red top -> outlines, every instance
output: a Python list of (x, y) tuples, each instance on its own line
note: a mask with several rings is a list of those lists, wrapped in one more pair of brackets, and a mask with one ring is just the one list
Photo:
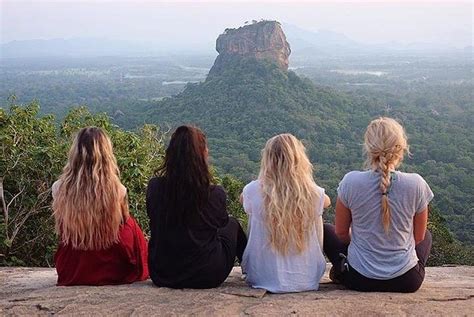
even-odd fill
[(124, 225), (120, 226), (119, 237), (119, 241), (107, 249), (101, 250), (81, 250), (73, 249), (72, 246), (60, 244), (54, 258), (58, 277), (57, 285), (97, 285), (120, 284), (132, 283), (136, 281), (142, 281), (149, 277), (147, 260), (148, 256), (147, 242), (144, 237), (143, 233), (136, 221), (130, 216)]

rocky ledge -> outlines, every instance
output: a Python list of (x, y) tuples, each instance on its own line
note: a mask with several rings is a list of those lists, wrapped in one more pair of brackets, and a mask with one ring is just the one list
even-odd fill
[(362, 293), (345, 290), (340, 286), (330, 283), (326, 273), (319, 291), (289, 294), (269, 294), (262, 290), (249, 288), (241, 278), (240, 268), (236, 267), (223, 285), (219, 288), (207, 290), (176, 290), (154, 287), (150, 280), (129, 285), (94, 287), (55, 287), (56, 274), (54, 269), (44, 268), (0, 268), (0, 315), (78, 315), (222, 315), (228, 316), (243, 315), (345, 315), (349, 316), (386, 315), (427, 315), (472, 316), (474, 312), (474, 267), (458, 266), (454, 267), (428, 267), (425, 282), (420, 290), (413, 294), (379, 293)]

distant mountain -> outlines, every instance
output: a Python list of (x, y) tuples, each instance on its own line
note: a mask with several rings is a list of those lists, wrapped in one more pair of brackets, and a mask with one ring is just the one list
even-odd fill
[(283, 24), (283, 28), (288, 40), (291, 44), (292, 54), (299, 54), (310, 51), (317, 52), (324, 54), (332, 54), (347, 53), (351, 51), (362, 51), (368, 47), (351, 39), (343, 34), (327, 30), (309, 31), (290, 24)]
[(5, 58), (41, 57), (62, 56), (78, 57), (101, 56), (109, 55), (114, 56), (127, 54), (132, 55), (140, 54), (146, 52), (145, 47), (141, 47), (139, 44), (116, 40), (94, 38), (90, 39), (86, 38), (65, 39), (59, 38), (46, 40), (40, 39), (35, 40), (13, 41), (0, 45), (0, 57)]
[(67, 39), (60, 38), (56, 39), (40, 39), (17, 41), (8, 42), (0, 45), (0, 58), (23, 58), (46, 57), (88, 57), (111, 56), (146, 56), (167, 55), (184, 52), (187, 54), (213, 54), (207, 43), (202, 45), (190, 47), (181, 47), (175, 46), (171, 48), (164, 43), (160, 44), (145, 42), (109, 39), (103, 38), (75, 38)]
[(410, 54), (422, 55), (429, 54), (470, 54), (469, 47), (462, 49), (446, 46), (441, 46), (435, 43), (423, 42), (417, 42), (405, 44), (393, 41), (377, 44), (368, 44), (355, 41), (344, 34), (326, 30), (312, 31), (306, 30), (294, 25), (283, 23), (283, 28), (288, 40), (291, 44), (292, 56), (292, 61), (297, 63), (305, 63), (319, 59), (345, 57), (363, 55), (391, 55), (395, 54), (399, 55)]
[[(59, 38), (57, 39), (39, 39), (16, 41), (0, 44), (0, 58), (66, 57), (128, 56), (146, 56), (167, 55), (186, 52), (186, 54), (213, 55), (212, 43), (166, 42), (158, 40), (154, 42), (148, 41), (118, 40), (103, 38), (75, 38), (67, 39)], [(374, 45), (357, 42), (344, 34), (335, 32), (329, 30), (309, 31), (294, 25), (282, 23), (282, 26), (288, 40), (291, 44), (292, 56), (293, 61), (303, 60), (305, 61), (331, 57), (383, 54), (402, 54), (407, 53), (411, 54), (440, 53), (455, 53), (471, 54), (473, 49), (458, 49), (451, 47), (440, 46), (433, 43), (415, 43), (403, 44), (395, 42), (390, 42)]]

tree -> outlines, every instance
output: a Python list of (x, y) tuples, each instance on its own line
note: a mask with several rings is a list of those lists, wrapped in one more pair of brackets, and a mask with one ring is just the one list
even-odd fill
[(428, 265), (433, 266), (448, 264), (457, 264), (474, 265), (474, 248), (471, 246), (463, 246), (459, 241), (454, 238), (452, 234), (447, 228), (445, 224), (445, 220), (436, 208), (430, 209), (428, 229), (432, 232), (433, 240), (432, 250), (428, 261)]
[[(125, 131), (112, 124), (109, 118), (104, 114), (93, 114), (85, 107), (73, 108), (58, 126), (53, 115), (39, 117), (39, 103), (34, 101), (25, 106), (10, 104), (8, 112), (0, 107), (0, 139), (1, 143), (0, 176), (0, 204), (2, 212), (0, 216), (0, 265), (52, 266), (52, 260), (57, 244), (51, 207), (51, 186), (58, 177), (67, 160), (67, 153), (75, 133), (80, 129), (87, 126), (96, 126), (104, 129), (111, 138), (121, 174), (121, 180), (127, 189), (131, 214), (137, 219), (146, 235), (149, 231), (145, 202), (147, 183), (161, 163), (164, 155), (164, 139), (166, 135), (157, 126), (146, 125), (135, 131)], [(213, 182), (222, 183), (228, 193), (228, 211), (246, 224), (246, 217), (239, 201), (239, 196), (243, 186), (242, 182), (230, 176), (225, 176), (222, 180), (216, 175)]]
[(92, 114), (84, 107), (71, 110), (58, 127), (53, 116), (38, 117), (39, 103), (35, 101), (23, 107), (10, 103), (8, 112), (0, 107), (0, 138), (1, 142), (0, 179), (0, 194), (2, 213), (0, 217), (0, 262), (4, 265), (21, 265), (48, 266), (52, 265), (52, 256), (56, 247), (56, 238), (54, 232), (54, 221), (51, 215), (51, 185), (58, 178), (67, 159), (67, 152), (75, 132), (86, 126), (97, 126), (106, 130), (112, 140), (119, 167), (122, 172), (121, 177), (123, 184), (127, 187), (131, 214), (135, 216), (145, 230), (149, 227), (145, 210), (145, 193), (147, 182), (160, 163), (164, 152), (163, 135), (156, 126), (146, 125), (135, 132), (125, 131), (113, 125), (105, 114)]

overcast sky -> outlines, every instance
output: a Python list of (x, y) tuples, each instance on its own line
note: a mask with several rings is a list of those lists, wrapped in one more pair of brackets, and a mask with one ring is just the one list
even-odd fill
[(314, 31), (322, 29), (343, 33), (354, 40), (366, 43), (380, 43), (394, 41), (403, 43), (420, 42), (427, 42), (460, 47), (472, 45), (473, 6), (471, 1), (458, 2), (454, 1), (410, 1), (406, 0), (390, 1), (375, 0), (371, 2), (357, 1), (299, 1), (288, 2), (276, 1), (165, 1), (140, 1), (124, 0), (114, 1), (104, 0), (90, 1), (65, 0), (47, 1), (0, 0), (1, 18), (1, 43), (16, 40), (85, 37), (104, 37), (114, 39), (148, 41), (167, 46), (206, 45), (214, 42), (216, 37), (226, 28), (239, 26), (248, 20), (273, 19)]

